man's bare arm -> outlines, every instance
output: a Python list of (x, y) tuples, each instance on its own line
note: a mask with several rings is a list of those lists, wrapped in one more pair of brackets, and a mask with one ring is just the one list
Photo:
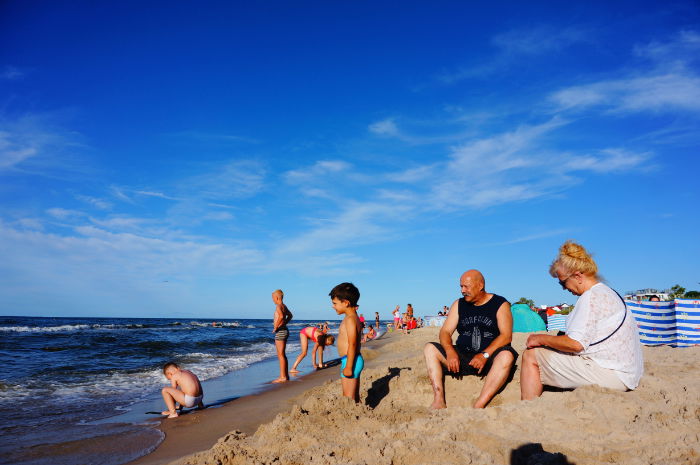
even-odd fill
[(457, 353), (454, 349), (452, 342), (452, 337), (459, 321), (458, 308), (458, 299), (451, 306), (448, 316), (440, 330), (439, 336), (441, 346), (445, 349), (448, 370), (452, 372), (459, 372), (459, 358)]

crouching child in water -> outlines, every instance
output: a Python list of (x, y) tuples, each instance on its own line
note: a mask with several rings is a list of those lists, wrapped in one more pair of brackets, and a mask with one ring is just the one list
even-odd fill
[(202, 401), (203, 397), (203, 390), (199, 379), (191, 371), (181, 369), (176, 363), (170, 362), (164, 365), (163, 372), (167, 379), (171, 381), (171, 387), (166, 387), (162, 389), (162, 395), (168, 410), (161, 412), (169, 418), (174, 418), (178, 416), (175, 403), (179, 404), (179, 408), (196, 406), (201, 409), (205, 407)]
[(364, 360), (361, 354), (361, 338), (362, 328), (357, 313), (360, 291), (351, 283), (342, 283), (332, 289), (329, 295), (332, 300), (332, 305), (337, 314), (344, 316), (339, 328), (337, 343), (338, 353), (341, 357), (341, 382), (343, 396), (351, 398), (357, 403), (359, 399), (360, 376), (364, 365)]

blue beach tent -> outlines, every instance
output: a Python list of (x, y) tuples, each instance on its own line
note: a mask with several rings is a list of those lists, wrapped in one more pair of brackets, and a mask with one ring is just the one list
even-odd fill
[(511, 310), (513, 317), (513, 332), (526, 332), (546, 331), (546, 326), (542, 318), (535, 312), (530, 309), (530, 307), (524, 304), (515, 304), (511, 306)]

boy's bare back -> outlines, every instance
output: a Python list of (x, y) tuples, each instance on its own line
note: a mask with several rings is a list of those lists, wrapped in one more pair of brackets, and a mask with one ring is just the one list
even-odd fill
[(175, 384), (184, 394), (194, 397), (196, 397), (202, 394), (201, 384), (197, 376), (188, 370), (180, 369), (172, 378), (172, 380)]

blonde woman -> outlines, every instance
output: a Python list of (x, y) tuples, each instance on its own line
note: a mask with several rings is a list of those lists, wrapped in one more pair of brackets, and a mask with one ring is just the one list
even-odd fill
[(521, 398), (526, 401), (540, 396), (544, 385), (566, 388), (574, 388), (587, 385), (596, 385), (620, 391), (626, 391), (636, 388), (643, 373), (643, 360), (641, 346), (635, 320), (619, 295), (601, 281), (596, 263), (584, 247), (568, 240), (560, 247), (559, 254), (550, 266), (550, 275), (558, 280), (560, 287), (579, 297), (574, 309), (568, 316), (565, 335), (532, 334), (528, 337), (521, 370)]

